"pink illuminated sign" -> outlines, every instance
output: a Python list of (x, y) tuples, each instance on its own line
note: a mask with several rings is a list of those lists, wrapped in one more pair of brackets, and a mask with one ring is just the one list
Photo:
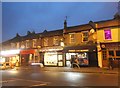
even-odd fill
[(105, 39), (107, 40), (111, 40), (112, 38), (111, 34), (111, 30), (109, 29), (105, 30), (104, 31)]

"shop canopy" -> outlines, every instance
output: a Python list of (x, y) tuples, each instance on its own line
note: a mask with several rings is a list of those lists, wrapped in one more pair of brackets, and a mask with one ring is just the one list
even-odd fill
[(78, 46), (73, 46), (65, 47), (63, 51), (64, 52), (96, 52), (97, 48), (96, 45), (82, 45)]

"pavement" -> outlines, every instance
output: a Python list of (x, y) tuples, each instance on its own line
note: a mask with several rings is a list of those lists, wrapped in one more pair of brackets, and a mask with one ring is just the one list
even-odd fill
[(46, 71), (59, 72), (74, 72), (87, 73), (97, 73), (110, 74), (116, 74), (120, 73), (120, 68), (116, 68), (112, 69), (114, 70), (105, 68), (93, 67), (82, 67), (78, 68), (64, 67), (42, 67), (42, 68), (38, 66), (24, 66), (26, 67), (21, 67), (15, 68), (13, 69), (20, 70), (32, 70), (36, 69), (37, 70), (44, 71), (48, 72)]

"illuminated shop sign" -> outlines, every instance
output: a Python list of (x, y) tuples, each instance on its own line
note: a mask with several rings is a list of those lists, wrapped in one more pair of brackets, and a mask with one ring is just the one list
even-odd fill
[(63, 50), (63, 47), (47, 47), (39, 50), (40, 52), (53, 51), (58, 51)]
[(2, 51), (1, 50), (0, 55), (4, 56), (11, 55), (19, 54), (20, 52), (20, 50), (5, 50), (7, 51)]
[(69, 52), (88, 52), (90, 50), (86, 49), (84, 50), (69, 50)]
[(20, 54), (34, 54), (35, 52), (35, 50), (22, 50), (21, 49)]
[(112, 38), (111, 34), (111, 30), (109, 29), (105, 30), (104, 31), (105, 40), (111, 40)]

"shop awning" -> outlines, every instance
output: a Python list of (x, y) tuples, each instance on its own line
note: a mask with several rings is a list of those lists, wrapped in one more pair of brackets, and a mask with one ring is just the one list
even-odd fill
[(82, 45), (78, 46), (73, 46), (65, 47), (63, 51), (64, 52), (96, 52), (97, 48), (96, 45)]

